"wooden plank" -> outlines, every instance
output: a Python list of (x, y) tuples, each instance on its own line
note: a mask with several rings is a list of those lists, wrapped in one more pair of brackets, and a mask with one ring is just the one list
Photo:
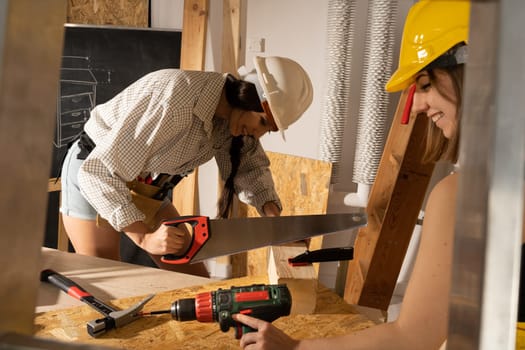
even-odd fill
[[(205, 49), (208, 11), (208, 0), (184, 0), (184, 5), (181, 58), (181, 69), (192, 70), (204, 70)], [(183, 179), (173, 190), (173, 203), (180, 215), (195, 215), (199, 210), (198, 195), (198, 167), (194, 172)]]
[[(221, 332), (218, 323), (202, 323), (197, 321), (179, 322), (172, 319), (170, 315), (162, 315), (142, 318), (119, 329), (114, 330), (98, 338), (91, 338), (86, 331), (86, 323), (101, 316), (87, 305), (37, 314), (35, 322), (36, 333), (38, 337), (57, 339), (62, 341), (129, 349), (239, 349), (239, 341), (234, 338), (233, 328), (226, 333)], [(360, 314), (350, 305), (326, 287), (319, 286), (316, 291), (316, 307), (315, 314), (307, 315), (293, 315), (280, 318), (273, 323), (291, 336), (297, 338), (324, 337), (342, 335), (352, 331), (367, 328), (376, 324), (371, 320)], [(144, 311), (166, 309), (175, 301), (183, 298), (194, 298), (197, 294), (216, 290), (219, 288), (228, 289), (232, 286), (243, 286), (258, 283), (268, 283), (267, 277), (251, 276), (241, 278), (215, 282), (205, 285), (185, 288), (158, 293), (147, 305)], [(120, 309), (126, 308), (142, 300), (143, 295), (115, 300), (109, 303)]]
[(3, 152), (0, 158), (0, 168), (5, 170), (7, 174), (0, 183), (2, 198), (0, 205), (0, 217), (2, 224), (2, 231), (0, 235), (0, 246), (4, 248), (0, 257), (2, 267), (0, 274), (0, 332), (13, 332), (32, 335), (35, 303), (38, 283), (40, 251), (44, 236), (46, 217), (48, 176), (51, 163), (51, 142), (54, 131), (59, 72), (66, 4), (64, 0), (13, 0), (0, 2), (0, 11), (6, 17), (1, 31), (0, 60), (0, 146)]
[(292, 295), (293, 304), (291, 314), (310, 314), (314, 312), (316, 307), (316, 292), (318, 283), (317, 274), (312, 264), (301, 266), (292, 266), (288, 263), (288, 259), (298, 255), (304, 253), (307, 248), (306, 243), (302, 242), (297, 242), (283, 245), (270, 247), (269, 252), (268, 273), (269, 283), (274, 284), (287, 284)]
[(419, 214), (432, 173), (434, 164), (421, 164), (424, 148), (427, 118), (410, 118), (409, 124), (403, 126), (400, 122), (407, 95), (406, 90), (400, 97), (398, 106), (379, 166), (375, 182), (372, 187), (367, 207), (368, 225), (359, 230), (354, 247), (355, 251), (354, 259), (349, 262), (345, 291), (345, 298), (347, 302), (384, 310), (388, 308), (408, 245)]
[(241, 0), (223, 0), (223, 25), (222, 48), (222, 72), (228, 73), (237, 76), (237, 70), (240, 65), (239, 59), (240, 41), (241, 36), (240, 31)]
[(181, 59), (181, 68), (189, 70), (203, 70), (205, 61), (206, 36), (208, 13), (208, 0), (185, 0), (184, 3), (183, 26), (182, 36)]
[(194, 215), (198, 212), (199, 208), (198, 195), (198, 168), (196, 168), (193, 173), (185, 177), (173, 190), (173, 203), (180, 215)]
[(61, 182), (60, 178), (50, 178), (48, 181), (48, 192), (62, 191), (61, 190)]
[[(69, 245), (69, 240), (63, 224), (62, 214), (61, 216), (59, 212), (58, 218), (57, 237), (57, 248), (62, 251), (68, 251)], [(48, 182), (48, 192), (52, 192), (61, 191), (61, 180), (56, 178), (51, 178)], [(61, 197), (59, 200), (59, 208), (61, 201)]]
[[(57, 249), (61, 251), (67, 252), (69, 249), (69, 239), (64, 227), (62, 215), (59, 215), (58, 222), (57, 244)], [(61, 201), (60, 199), (59, 202), (59, 206), (60, 208)]]
[[(239, 31), (240, 15), (240, 0), (223, 0), (223, 25), (222, 48), (222, 72), (237, 75), (236, 71), (238, 66), (238, 48), (240, 44), (240, 35)], [(224, 270), (231, 266), (231, 256), (215, 257), (215, 266), (224, 266)], [(218, 198), (220, 198), (222, 190), (224, 187), (224, 181), (221, 180), (219, 175), (218, 184)]]
[[(282, 215), (295, 215), (322, 214), (326, 213), (331, 172), (331, 163), (323, 161), (290, 155), (273, 152), (266, 152), (271, 162), (270, 167), (272, 172), (276, 190), (280, 197), (283, 207)], [(262, 275), (267, 273), (267, 267), (269, 248), (261, 248), (232, 256), (233, 272), (234, 277), (249, 275)], [(247, 206), (241, 203), (239, 217), (255, 217), (259, 216), (255, 208)], [(322, 247), (322, 235), (310, 240), (309, 249), (314, 250)], [(319, 263), (313, 263), (314, 269), (318, 274)]]

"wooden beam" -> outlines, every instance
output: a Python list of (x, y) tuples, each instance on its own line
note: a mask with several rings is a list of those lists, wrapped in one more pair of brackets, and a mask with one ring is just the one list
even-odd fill
[(222, 49), (222, 72), (228, 73), (237, 76), (237, 70), (240, 65), (239, 59), (240, 41), (240, 24), (241, 0), (223, 0), (223, 26)]
[(184, 5), (181, 56), (181, 69), (192, 70), (203, 70), (205, 61), (206, 37), (208, 14), (208, 0), (185, 0)]
[[(208, 12), (208, 0), (184, 0), (184, 6), (181, 57), (181, 69), (190, 70), (204, 70), (205, 49)], [(197, 213), (199, 209), (198, 196), (198, 167), (194, 172), (182, 180), (173, 190), (173, 203), (180, 215), (192, 215)]]
[(301, 266), (291, 266), (287, 260), (303, 253), (308, 249), (306, 242), (298, 242), (277, 246), (273, 246), (269, 248), (268, 277), (270, 284), (287, 284), (293, 299), (291, 314), (295, 315), (300, 314), (311, 314), (315, 311), (316, 305), (316, 295), (318, 283), (317, 274), (313, 264)]
[(0, 157), (0, 168), (5, 170), (7, 174), (0, 183), (1, 200), (0, 205), (0, 219), (2, 226), (0, 237), (0, 246), (4, 248), (0, 257), (1, 270), (0, 276), (0, 333), (12, 332), (30, 335), (34, 330), (33, 320), (39, 282), (41, 248), (44, 237), (48, 194), (47, 190), (51, 160), (51, 142), (54, 132), (57, 94), (66, 8), (65, 0), (13, 0), (0, 2), (0, 11), (3, 15), (0, 21), (0, 107), (0, 146), (3, 151)]
[[(63, 251), (68, 251), (69, 245), (69, 239), (66, 232), (63, 223), (63, 219), (59, 212), (58, 218), (57, 237), (57, 249)], [(51, 178), (48, 182), (48, 192), (57, 192), (61, 191), (61, 182), (60, 178)], [(61, 201), (61, 197), (59, 200), (59, 208)]]
[(398, 106), (379, 166), (375, 182), (372, 187), (367, 207), (368, 225), (359, 230), (354, 247), (355, 251), (354, 259), (349, 263), (344, 297), (347, 302), (384, 310), (388, 308), (415, 224), (435, 165), (431, 164), (422, 165), (421, 161), (423, 154), (427, 119), (423, 118), (412, 118), (407, 126), (400, 123), (407, 95), (406, 91), (401, 94)]
[[(236, 71), (238, 66), (240, 38), (240, 0), (223, 0), (223, 20), (222, 53), (222, 72), (232, 74), (237, 76)], [(215, 257), (215, 262), (216, 266), (231, 266), (231, 256)], [(224, 182), (219, 177), (218, 182), (218, 198), (220, 196), (224, 186)], [(234, 197), (234, 208), (238, 206), (238, 199)], [(235, 213), (235, 209), (231, 212)]]

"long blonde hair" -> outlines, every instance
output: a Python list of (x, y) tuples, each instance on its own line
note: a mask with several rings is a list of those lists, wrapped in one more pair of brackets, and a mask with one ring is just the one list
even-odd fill
[[(457, 104), (457, 113), (458, 119), (461, 117), (462, 109), (463, 82), (464, 70), (464, 63), (450, 67), (442, 68), (429, 69), (428, 73), (432, 86), (436, 88), (441, 95), (447, 99)], [(457, 162), (458, 156), (458, 150), (460, 134), (460, 124), (458, 120), (458, 131), (449, 140), (445, 137), (441, 129), (437, 128), (434, 124), (432, 120), (428, 118), (425, 152), (422, 160), (427, 163), (437, 162), (439, 160), (446, 160), (453, 163)], [(435, 70), (443, 71), (451, 77), (453, 84), (455, 99), (451, 98), (443, 89), (443, 87), (436, 78)]]

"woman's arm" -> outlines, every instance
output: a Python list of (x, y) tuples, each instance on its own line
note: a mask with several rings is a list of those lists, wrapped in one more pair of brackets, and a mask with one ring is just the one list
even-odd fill
[[(125, 227), (123, 230), (128, 237), (137, 245), (149, 253), (155, 255), (175, 254), (178, 255), (187, 251), (191, 242), (191, 235), (185, 225), (175, 226), (168, 226), (160, 223), (154, 230), (140, 220)], [(159, 223), (179, 216), (179, 213), (173, 205), (170, 203), (163, 206), (156, 214), (155, 221)]]
[(264, 204), (263, 209), (264, 216), (280, 216), (281, 211), (278, 205), (274, 202), (268, 202)]
[[(278, 194), (275, 190), (273, 178), (270, 169), (270, 162), (266, 154), (259, 141), (245, 136), (241, 155), (239, 168), (234, 183), (236, 192), (240, 200), (245, 203), (254, 206), (260, 215), (264, 216), (268, 214), (275, 215), (276, 211), (267, 211), (263, 207), (269, 203), (273, 203), (277, 207), (279, 214), (282, 208)], [(228, 154), (228, 158), (222, 157), (222, 161), (230, 162)]]

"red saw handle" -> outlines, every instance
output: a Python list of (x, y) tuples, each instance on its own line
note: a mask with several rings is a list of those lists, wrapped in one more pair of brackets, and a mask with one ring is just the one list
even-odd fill
[(190, 262), (195, 255), (202, 247), (210, 237), (209, 226), (209, 219), (205, 216), (182, 216), (175, 219), (164, 221), (163, 224), (170, 226), (177, 226), (181, 224), (188, 224), (192, 226), (192, 240), (189, 249), (184, 254), (179, 256), (172, 254), (164, 255), (161, 259), (162, 262), (170, 264), (185, 264)]

